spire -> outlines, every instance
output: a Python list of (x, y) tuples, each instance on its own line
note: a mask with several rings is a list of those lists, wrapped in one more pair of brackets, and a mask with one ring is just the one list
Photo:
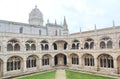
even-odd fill
[(80, 38), (82, 34), (81, 28), (80, 26)]
[(35, 5), (35, 8), (37, 8), (37, 5)]
[(49, 23), (49, 19), (48, 18), (47, 23)]
[(94, 28), (96, 30), (97, 30), (96, 25), (95, 23)]
[(115, 25), (115, 23), (113, 19), (113, 28)]
[(63, 26), (64, 30), (68, 30), (68, 27), (65, 16), (64, 15), (64, 19)]
[(55, 24), (57, 24), (56, 19), (55, 20)]
[(80, 28), (80, 34), (81, 32), (81, 26)]

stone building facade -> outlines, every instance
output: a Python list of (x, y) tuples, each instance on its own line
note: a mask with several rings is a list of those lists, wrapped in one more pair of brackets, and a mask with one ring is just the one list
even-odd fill
[(65, 17), (64, 20), (63, 25), (59, 25), (55, 22), (54, 24), (47, 22), (46, 26), (43, 26), (43, 15), (37, 7), (35, 7), (31, 12), (29, 15), (29, 24), (15, 22), (7, 21), (0, 20), (0, 77), (9, 77), (38, 72), (45, 70), (54, 69), (55, 67), (59, 67), (61, 66), (66, 67), (71, 69), (75, 69), (79, 70), (92, 72), (104, 74), (115, 75), (120, 75), (120, 26), (114, 26), (107, 28), (102, 29), (98, 29), (82, 32), (70, 34), (68, 28), (67, 23)]

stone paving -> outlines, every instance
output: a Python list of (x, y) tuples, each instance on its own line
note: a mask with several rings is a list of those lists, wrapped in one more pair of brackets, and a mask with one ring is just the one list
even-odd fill
[(57, 69), (59, 70), (56, 70), (56, 74), (55, 79), (66, 79), (66, 75), (65, 70), (61, 69)]

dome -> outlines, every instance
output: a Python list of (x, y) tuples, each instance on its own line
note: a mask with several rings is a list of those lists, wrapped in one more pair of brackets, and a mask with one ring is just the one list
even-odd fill
[(43, 15), (39, 9), (38, 9), (36, 5), (35, 8), (30, 12), (29, 17), (29, 24), (33, 25), (37, 25), (38, 27), (38, 25), (43, 26)]

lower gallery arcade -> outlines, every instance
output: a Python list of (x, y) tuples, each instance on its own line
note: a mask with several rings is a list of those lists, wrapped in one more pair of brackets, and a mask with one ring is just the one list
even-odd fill
[(55, 55), (48, 53), (50, 54), (45, 54), (41, 56), (42, 55), (30, 55), (26, 57), (22, 56), (12, 56), (10, 57), (6, 60), (5, 61), (0, 59), (0, 76), (6, 75), (7, 76), (12, 75), (10, 76), (14, 76), (18, 74), (28, 73), (37, 72), (44, 70), (52, 69), (53, 68), (57, 66), (66, 66), (72, 69), (76, 69), (89, 71), (94, 72), (104, 73), (104, 71), (109, 73), (110, 74), (120, 74), (120, 56), (119, 56), (116, 58), (115, 58), (108, 54), (101, 54), (96, 57), (96, 54), (94, 57), (94, 54), (90, 54), (88, 53), (80, 55), (77, 53), (70, 53), (69, 55), (65, 53), (53, 54)]

